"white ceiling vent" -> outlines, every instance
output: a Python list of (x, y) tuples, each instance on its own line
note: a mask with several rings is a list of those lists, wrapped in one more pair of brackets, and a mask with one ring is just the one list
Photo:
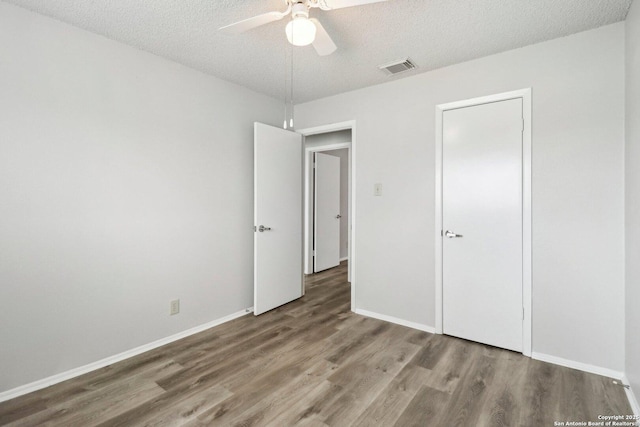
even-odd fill
[(416, 68), (416, 65), (408, 58), (399, 61), (395, 61), (391, 63), (379, 66), (378, 68), (389, 75), (393, 75), (407, 71), (412, 70)]

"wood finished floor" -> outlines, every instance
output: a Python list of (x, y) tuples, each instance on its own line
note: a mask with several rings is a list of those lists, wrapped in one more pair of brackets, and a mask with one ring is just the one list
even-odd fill
[(0, 404), (0, 425), (21, 426), (279, 426), (553, 426), (555, 421), (597, 421), (598, 415), (632, 414), (622, 388), (606, 378), (533, 360), (515, 353), (450, 337), (431, 334), (350, 313), (350, 290), (344, 265), (308, 278), (306, 297), (258, 317), (249, 315), (138, 356), (48, 388)]

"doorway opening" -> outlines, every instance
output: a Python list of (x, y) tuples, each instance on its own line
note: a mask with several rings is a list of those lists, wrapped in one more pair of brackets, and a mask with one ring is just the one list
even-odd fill
[(356, 134), (355, 121), (350, 121), (305, 129), (298, 130), (304, 137), (304, 155), (303, 159), (304, 181), (304, 217), (303, 222), (304, 232), (303, 253), (305, 274), (314, 274), (314, 251), (319, 238), (318, 233), (322, 226), (314, 214), (318, 208), (316, 204), (314, 162), (316, 154), (325, 155), (327, 160), (339, 160), (340, 168), (340, 209), (330, 220), (340, 224), (339, 241), (339, 262), (347, 261), (347, 278), (351, 285), (351, 309), (355, 310), (355, 294), (356, 290), (354, 273), (355, 255), (353, 248), (355, 237), (354, 170), (354, 166)]

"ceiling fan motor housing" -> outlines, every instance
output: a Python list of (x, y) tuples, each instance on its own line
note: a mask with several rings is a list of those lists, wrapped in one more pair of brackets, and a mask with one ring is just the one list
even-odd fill
[(309, 14), (307, 5), (303, 2), (302, 1), (298, 1), (292, 5), (292, 17), (293, 19), (301, 17), (307, 18), (308, 19), (309, 18)]

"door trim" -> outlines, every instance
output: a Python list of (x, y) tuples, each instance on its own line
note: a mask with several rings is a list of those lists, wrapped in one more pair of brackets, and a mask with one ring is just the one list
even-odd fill
[[(351, 130), (352, 135), (350, 144), (328, 144), (323, 146), (309, 147), (309, 150), (305, 147), (304, 163), (305, 181), (308, 179), (308, 169), (309, 159), (313, 151), (324, 151), (345, 148), (349, 148), (349, 210), (348, 227), (349, 231), (348, 240), (348, 279), (351, 284), (351, 310), (356, 311), (356, 275), (355, 271), (356, 259), (356, 252), (354, 249), (356, 241), (356, 160), (356, 140), (357, 136), (355, 120), (351, 120), (342, 122), (297, 130), (295, 131), (305, 136), (309, 136), (343, 130)], [(305, 193), (304, 199), (305, 229), (305, 234), (308, 230), (309, 212), (310, 204), (308, 199), (309, 195)], [(306, 189), (309, 182), (305, 182)], [(305, 257), (305, 261), (309, 258)]]
[(449, 110), (514, 99), (523, 99), (523, 146), (522, 169), (523, 201), (522, 205), (523, 213), (523, 280), (522, 285), (523, 305), (523, 355), (531, 357), (532, 351), (532, 210), (531, 197), (532, 175), (532, 131), (531, 126), (532, 100), (531, 87), (519, 90), (438, 105), (436, 105), (436, 138), (435, 157), (436, 161), (435, 192), (436, 196), (435, 205), (435, 253), (436, 263), (435, 267), (436, 315), (436, 334), (443, 334), (443, 277), (442, 273), (443, 263), (442, 253), (443, 239), (441, 234), (443, 227), (442, 201), (443, 125), (443, 113)]

